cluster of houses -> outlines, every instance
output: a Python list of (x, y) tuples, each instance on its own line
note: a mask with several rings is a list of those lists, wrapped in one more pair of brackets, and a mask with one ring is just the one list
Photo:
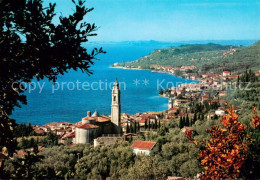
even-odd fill
[[(127, 127), (130, 125), (138, 124), (138, 132), (146, 132), (147, 130), (146, 126), (152, 124), (158, 124), (162, 123), (168, 119), (173, 119), (178, 117), (193, 116), (193, 115), (189, 110), (189, 105), (192, 101), (204, 103), (205, 101), (209, 103), (217, 103), (221, 105), (215, 112), (207, 115), (207, 119), (215, 115), (222, 116), (225, 114), (224, 102), (223, 98), (227, 93), (226, 86), (228, 81), (238, 78), (238, 75), (231, 75), (231, 71), (223, 71), (222, 74), (201, 74), (193, 73), (196, 68), (195, 66), (185, 66), (177, 68), (168, 66), (154, 66), (151, 68), (158, 70), (173, 73), (178, 70), (184, 73), (189, 78), (200, 81), (199, 83), (193, 83), (181, 84), (176, 87), (171, 87), (168, 92), (169, 99), (168, 106), (168, 110), (160, 112), (151, 112), (137, 113), (132, 115), (125, 113), (121, 113), (120, 106), (121, 108), (120, 99), (120, 91), (116, 81), (115, 85), (116, 89), (112, 92), (112, 107), (110, 116), (100, 115), (96, 110), (92, 115), (89, 110), (86, 117), (82, 118), (82, 120), (76, 123), (64, 122), (54, 122), (41, 126), (38, 125), (33, 127), (35, 132), (40, 135), (44, 135), (50, 132), (59, 136), (59, 142), (62, 144), (70, 145), (82, 143), (89, 143), (94, 142), (94, 147), (102, 143), (106, 146), (118, 141), (133, 140), (133, 136), (137, 136), (137, 132), (127, 132)], [(135, 141), (132, 146), (133, 148), (133, 153), (138, 154), (149, 154), (156, 144), (156, 142), (142, 141)], [(26, 151), (15, 154), (18, 156), (22, 156), (26, 155)], [(38, 147), (39, 151), (44, 150), (44, 147)], [(235, 107), (235, 111), (239, 111), (240, 107)], [(260, 70), (255, 74), (260, 76)], [(115, 125), (118, 129), (113, 129)], [(120, 127), (121, 132), (118, 131)]]
[[(80, 121), (76, 123), (62, 122), (54, 122), (41, 126), (38, 125), (33, 127), (35, 132), (43, 135), (48, 133), (51, 132), (59, 136), (59, 142), (63, 144), (72, 144), (85, 143), (83, 142), (77, 142), (76, 137), (76, 129), (95, 129), (97, 125), (94, 125), (90, 127), (90, 124), (86, 125), (85, 124), (84, 122)], [(137, 135), (134, 133), (127, 133), (126, 131), (126, 127), (131, 124), (138, 123), (140, 133), (146, 131), (145, 126), (145, 124), (152, 123), (156, 123), (156, 121), (159, 125), (160, 118), (163, 114), (163, 112), (146, 112), (144, 113), (137, 113), (133, 115), (131, 115), (126, 113), (122, 113), (121, 116), (121, 125), (123, 133), (123, 137), (114, 135), (110, 138), (115, 137), (113, 138), (118, 137), (117, 140), (124, 140), (131, 136), (132, 137)], [(84, 118), (81, 119), (84, 121), (98, 121), (98, 123), (107, 123), (110, 121), (110, 117), (102, 115), (102, 116), (98, 115), (98, 112), (96, 111), (91, 115), (90, 116), (91, 112), (88, 111), (88, 115)], [(97, 139), (103, 139), (110, 133), (106, 133), (99, 137)], [(94, 145), (99, 143), (94, 141)], [(95, 139), (91, 139), (91, 141), (86, 142), (88, 143)], [(103, 128), (106, 127), (104, 124)]]
[(164, 72), (172, 74), (176, 74), (177, 71), (180, 71), (184, 77), (195, 80), (197, 77), (197, 73), (193, 73), (197, 68), (197, 67), (193, 65), (191, 66), (187, 66), (175, 67), (171, 66), (155, 65), (151, 65), (150, 68), (156, 71), (160, 72)]
[[(61, 144), (65, 144), (70, 145), (77, 144), (76, 141), (76, 133), (75, 129), (82, 123), (80, 122), (74, 123), (74, 124), (66, 122), (54, 122), (41, 126), (34, 126), (35, 133), (36, 132), (40, 132), (43, 134), (47, 134), (45, 133), (51, 132), (59, 136), (59, 141)], [(126, 113), (123, 113), (121, 118), (122, 122), (123, 131), (126, 131), (126, 127), (128, 123), (134, 123), (134, 121), (136, 121), (140, 122), (140, 131), (145, 131), (144, 126), (145, 125), (145, 121), (155, 122), (155, 121), (160, 118), (158, 117), (159, 113), (157, 112), (150, 112), (146, 113), (138, 113), (134, 115), (130, 115)], [(129, 137), (131, 137), (131, 141), (133, 136), (137, 136), (137, 134), (133, 133), (124, 133), (123, 136), (114, 135), (114, 136), (105, 135), (105, 134), (101, 136), (96, 139), (94, 139), (94, 146), (96, 146), (100, 144), (97, 140), (103, 140), (102, 144), (106, 146), (115, 142), (115, 140), (117, 141), (121, 141), (128, 140)], [(133, 153), (136, 154), (144, 154), (149, 155), (152, 150), (156, 144), (156, 142), (148, 141), (135, 141), (132, 146), (133, 148)], [(23, 156), (27, 154), (21, 154), (22, 152), (18, 152), (18, 156)], [(27, 153), (25, 152), (23, 150), (23, 153)]]
[[(153, 69), (162, 68), (159, 70), (172, 72), (179, 70), (194, 77), (195, 80), (200, 80), (200, 83), (183, 84), (170, 88), (169, 101), (169, 106), (168, 111), (158, 112), (153, 112), (137, 113), (132, 115), (125, 113), (121, 113), (120, 106), (121, 108), (120, 99), (120, 90), (117, 81), (115, 82), (114, 89), (112, 92), (111, 116), (100, 115), (96, 110), (92, 115), (89, 110), (86, 117), (82, 118), (82, 120), (76, 123), (62, 122), (54, 122), (41, 126), (34, 126), (34, 131), (38, 134), (46, 134), (50, 132), (59, 136), (59, 142), (67, 145), (83, 143), (89, 143), (94, 142), (94, 147), (102, 143), (105, 145), (109, 145), (117, 141), (132, 140), (134, 136), (137, 136), (135, 126), (135, 132), (127, 132), (127, 128), (131, 125), (133, 126), (138, 124), (138, 132), (143, 132), (147, 131), (147, 125), (156, 124), (156, 127), (168, 119), (180, 116), (191, 116), (192, 114), (186, 110), (190, 102), (195, 100), (203, 103), (205, 101), (222, 103), (225, 101), (221, 98), (226, 95), (226, 91), (223, 87), (223, 81), (225, 82), (226, 78), (237, 78), (228, 71), (224, 71), (222, 75), (216, 74), (202, 74), (200, 78), (191, 72), (197, 68), (194, 66), (185, 66), (177, 68), (166, 66), (157, 66)], [(150, 150), (155, 146), (144, 145), (147, 144), (138, 142), (133, 144), (134, 151), (133, 152), (137, 154), (140, 153), (149, 154)], [(224, 115), (225, 111), (222, 107), (216, 110), (215, 114), (219, 116)], [(215, 94), (210, 93), (209, 89), (213, 87), (218, 89)]]
[[(166, 91), (169, 98), (168, 108), (169, 112), (169, 117), (172, 118), (171, 114), (176, 114), (177, 109), (181, 113), (183, 108), (189, 108), (189, 104), (192, 102), (197, 102), (204, 103), (206, 100), (210, 104), (215, 103), (219, 103), (217, 104), (223, 105), (225, 101), (223, 99), (224, 96), (227, 95), (227, 89), (231, 82), (238, 78), (240, 75), (231, 75), (231, 71), (223, 71), (223, 74), (204, 74), (197, 76), (196, 80), (201, 81), (198, 83), (188, 83), (179, 85), (176, 87), (172, 87)], [(218, 108), (215, 112), (215, 115), (219, 116), (223, 116), (225, 114), (225, 110), (223, 106)], [(241, 109), (237, 106), (236, 109), (238, 111)]]
[[(93, 114), (89, 111), (87, 112), (87, 116), (82, 118), (79, 122), (75, 123), (63, 122), (54, 122), (41, 126), (34, 126), (34, 131), (38, 134), (46, 134), (50, 132), (55, 134), (59, 136), (59, 141), (61, 144), (70, 145), (77, 144), (92, 143), (96, 146), (102, 144), (107, 146), (117, 141), (132, 140), (134, 136), (138, 136), (133, 132), (127, 132), (127, 126), (135, 124), (135, 132), (137, 127), (136, 124), (138, 124), (138, 131), (146, 131), (145, 125), (149, 123), (150, 124), (156, 124), (159, 120), (159, 116), (161, 116), (161, 112), (157, 112), (139, 113), (132, 115), (125, 113), (121, 113), (120, 91), (119, 84), (116, 79), (112, 92), (111, 114), (110, 116), (100, 115), (96, 110)], [(132, 152), (136, 154), (142, 153), (149, 154), (153, 147), (145, 144), (152, 142), (146, 142), (140, 143), (137, 142), (133, 144), (134, 151)]]
[(223, 55), (224, 56), (229, 55), (233, 55), (236, 51), (237, 53), (237, 49), (232, 47), (231, 45), (229, 50), (224, 52)]

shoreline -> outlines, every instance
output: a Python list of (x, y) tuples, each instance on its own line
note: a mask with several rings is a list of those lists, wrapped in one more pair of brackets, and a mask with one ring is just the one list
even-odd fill
[[(196, 80), (190, 79), (189, 79), (179, 76), (176, 75), (171, 73), (162, 71), (158, 71), (150, 69), (146, 69), (134, 68), (129, 68), (121, 66), (110, 66), (109, 68), (123, 69), (130, 70), (142, 70), (149, 71), (153, 73), (163, 73), (171, 75), (175, 77), (177, 77), (183, 79), (195, 81), (197, 81), (198, 84), (199, 82), (200, 84), (201, 80), (195, 79)], [(188, 83), (184, 83), (182, 84), (186, 84)]]

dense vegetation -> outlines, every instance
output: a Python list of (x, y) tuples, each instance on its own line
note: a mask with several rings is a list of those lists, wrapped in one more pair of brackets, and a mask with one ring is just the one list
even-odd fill
[[(237, 179), (238, 177), (249, 178), (259, 178), (260, 174), (257, 169), (259, 169), (260, 165), (259, 157), (260, 143), (259, 135), (260, 125), (260, 117), (257, 112), (255, 105), (253, 108), (253, 115), (250, 126), (246, 126), (241, 123), (238, 118), (239, 116), (235, 113), (234, 106), (228, 106), (227, 110), (228, 114), (223, 116), (221, 120), (221, 126), (213, 126), (206, 131), (211, 135), (211, 139), (207, 141), (203, 140), (201, 143), (205, 144), (200, 147), (199, 159), (204, 169), (203, 175), (202, 173), (200, 177), (202, 180), (213, 179)], [(192, 131), (188, 130), (186, 133), (187, 138), (196, 145), (200, 144), (197, 140), (193, 139)]]
[[(117, 143), (109, 147), (99, 146), (95, 148), (91, 144), (81, 145), (76, 145), (71, 147), (65, 146), (55, 146), (37, 154), (38, 160), (30, 164), (32, 173), (27, 176), (23, 176), (23, 178), (62, 178), (66, 177), (82, 179), (100, 179), (109, 177), (117, 179), (119, 178), (124, 179), (149, 179), (153, 178), (162, 179), (169, 175), (192, 177), (201, 171), (199, 163), (197, 159), (198, 149), (185, 138), (185, 134), (181, 132), (178, 126), (178, 121), (171, 120), (163, 125), (157, 132), (149, 132), (138, 136), (137, 139), (144, 140), (150, 140), (157, 141), (158, 145), (153, 151), (151, 156), (134, 156), (129, 142)], [(7, 160), (5, 168), (5, 172), (13, 177), (22, 178), (20, 172), (15, 169), (17, 168), (27, 172), (24, 168), (30, 165), (19, 165), (25, 159), (16, 157), (16, 158)], [(208, 122), (204, 121), (195, 123), (199, 132), (204, 131), (204, 128), (209, 127), (215, 122), (213, 121)]]
[(252, 106), (258, 106), (260, 109), (260, 101), (259, 103), (260, 95), (260, 77), (255, 75), (251, 70), (246, 70), (238, 79), (234, 86), (231, 90), (228, 90), (228, 93), (226, 97), (225, 95), (225, 100), (230, 103), (239, 107), (242, 108), (240, 112), (239, 111), (240, 119), (244, 124), (248, 125), (250, 124), (251, 116)]
[[(184, 45), (177, 47), (173, 47), (166, 49), (159, 49), (154, 51), (150, 54), (135, 61), (122, 63), (120, 65), (124, 66), (128, 66), (134, 68), (140, 67), (144, 69), (150, 69), (150, 65), (159, 65), (179, 67), (182, 66), (194, 65), (201, 68), (202, 72), (213, 72), (222, 73), (223, 69), (227, 69), (235, 73), (240, 73), (245, 70), (246, 67), (257, 71), (260, 67), (260, 41), (249, 47), (232, 47), (237, 50), (233, 54), (230, 50), (230, 46), (224, 46), (215, 44), (197, 45)], [(227, 55), (223, 55), (226, 51)]]
[[(96, 179), (104, 179), (108, 178), (117, 179), (164, 179), (168, 176), (194, 177), (203, 171), (198, 155), (201, 147), (204, 147), (203, 142), (197, 146), (193, 144), (185, 137), (186, 135), (179, 127), (178, 119), (172, 119), (162, 124), (161, 128), (156, 131), (158, 132), (153, 131), (140, 134), (133, 140), (149, 140), (156, 141), (157, 145), (150, 156), (142, 155), (135, 156), (132, 152), (131, 142), (126, 142), (116, 143), (108, 147), (102, 146), (94, 147), (90, 144), (70, 146), (53, 146), (41, 152), (32, 152), (25, 158), (21, 157), (17, 157), (7, 160), (5, 167), (6, 178), (57, 178)], [(240, 177), (246, 178), (247, 177), (253, 178), (259, 176), (257, 169), (260, 163), (259, 154), (260, 147), (258, 139), (258, 144), (252, 144), (247, 151), (248, 153), (248, 158), (241, 170)], [(193, 129), (193, 137), (197, 142), (201, 139), (210, 139), (209, 134), (204, 130), (209, 129), (215, 125), (221, 126), (221, 121), (213, 119), (204, 120), (199, 119), (191, 126)], [(254, 138), (259, 138), (258, 131), (249, 131), (256, 133)], [(253, 120), (249, 119), (250, 123)]]

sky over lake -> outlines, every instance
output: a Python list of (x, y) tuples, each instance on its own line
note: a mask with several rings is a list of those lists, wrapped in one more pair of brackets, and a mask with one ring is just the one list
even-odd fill
[[(169, 41), (198, 40), (214, 40), (259, 39), (260, 35), (260, 1), (252, 0), (207, 0), (146, 0), (86, 0), (86, 4), (89, 8), (94, 7), (94, 10), (84, 19), (88, 22), (95, 22), (99, 28), (98, 32), (98, 36), (93, 38), (94, 41), (129, 41), (146, 40)], [(56, 2), (57, 6), (56, 10), (57, 14), (65, 16), (73, 12), (73, 5), (71, 0), (45, 0), (45, 4), (52, 2)]]

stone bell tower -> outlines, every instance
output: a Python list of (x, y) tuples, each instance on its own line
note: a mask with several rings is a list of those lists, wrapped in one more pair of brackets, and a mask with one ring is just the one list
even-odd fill
[(120, 95), (120, 91), (119, 84), (116, 78), (116, 82), (115, 80), (114, 85), (112, 91), (112, 97), (111, 114), (111, 121), (114, 127), (113, 129), (113, 133), (118, 134), (122, 133), (121, 132), (121, 126), (120, 122), (121, 118), (121, 110)]

